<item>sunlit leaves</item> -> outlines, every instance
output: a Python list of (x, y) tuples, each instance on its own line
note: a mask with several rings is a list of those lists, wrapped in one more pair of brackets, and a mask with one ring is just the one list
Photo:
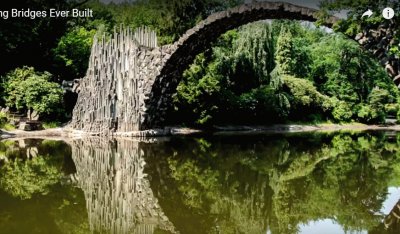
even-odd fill
[(84, 72), (86, 72), (88, 61), (90, 54), (93, 40), (96, 30), (88, 30), (83, 27), (76, 27), (71, 30), (64, 35), (59, 41), (56, 48), (53, 50), (55, 55), (55, 59), (63, 63), (63, 66), (67, 67), (75, 77), (72, 78), (77, 78), (84, 75)]
[(34, 110), (40, 113), (56, 113), (61, 109), (62, 97), (63, 92), (60, 86), (56, 82), (50, 82), (51, 74), (47, 72), (36, 72), (32, 67), (25, 67), (21, 68), (18, 68), (10, 72), (3, 78), (3, 82), (1, 84), (4, 88), (6, 96), (4, 96), (6, 105), (17, 110), (25, 111), (30, 110)]

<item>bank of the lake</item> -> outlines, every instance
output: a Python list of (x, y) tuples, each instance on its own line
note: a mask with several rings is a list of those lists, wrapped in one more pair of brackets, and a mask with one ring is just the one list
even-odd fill
[[(175, 126), (169, 126), (162, 129), (152, 129), (143, 131), (125, 132), (116, 132), (111, 136), (120, 137), (151, 137), (177, 135), (189, 135), (211, 133), (215, 134), (234, 133), (271, 133), (312, 132), (323, 132), (346, 131), (393, 131), (400, 132), (400, 124), (390, 125), (369, 125), (358, 123), (336, 124), (332, 124), (286, 124), (264, 125), (232, 125), (216, 126), (211, 129), (205, 129), (185, 127)], [(65, 128), (55, 128), (53, 129), (49, 129), (37, 131), (33, 131), (13, 130), (9, 131), (2, 129), (0, 131), (0, 139), (27, 137), (64, 137), (95, 136), (105, 135), (100, 132), (87, 132)]]
[(40, 137), (38, 136), (47, 137), (53, 137), (68, 136), (63, 128), (55, 128), (53, 129), (48, 129), (35, 131), (31, 131), (17, 130), (19, 129), (9, 131), (2, 129), (0, 129), (0, 139), (14, 138), (17, 137), (28, 137), (26, 138), (33, 137)]

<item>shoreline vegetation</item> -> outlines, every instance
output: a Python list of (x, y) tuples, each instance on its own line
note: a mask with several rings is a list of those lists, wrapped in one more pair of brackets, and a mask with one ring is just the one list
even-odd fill
[[(299, 133), (306, 132), (326, 132), (349, 131), (355, 131), (359, 132), (366, 131), (389, 131), (400, 132), (400, 124), (388, 125), (370, 125), (358, 123), (333, 124), (329, 123), (323, 123), (321, 124), (285, 124), (263, 125), (234, 125), (216, 126), (212, 129), (201, 129), (185, 127), (173, 126), (166, 127), (162, 129), (155, 129), (143, 131), (129, 132), (117, 132), (111, 137), (157, 137), (185, 135), (208, 134), (222, 135), (227, 134), (269, 134)], [(0, 128), (0, 140), (14, 138), (61, 137), (67, 138), (82, 137), (101, 136), (101, 133), (91, 133), (69, 129), (67, 127), (63, 128), (57, 128), (34, 131), (12, 130), (8, 131)]]

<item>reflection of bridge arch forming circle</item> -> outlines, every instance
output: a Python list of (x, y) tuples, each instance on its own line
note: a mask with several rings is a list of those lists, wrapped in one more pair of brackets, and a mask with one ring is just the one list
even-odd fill
[[(117, 132), (123, 133), (131, 132), (137, 135), (152, 133), (143, 131), (162, 127), (168, 110), (172, 102), (171, 97), (180, 81), (182, 73), (194, 60), (195, 56), (206, 49), (222, 34), (227, 31), (248, 23), (266, 19), (286, 19), (308, 21), (313, 22), (317, 20), (317, 10), (285, 3), (273, 2), (257, 2), (246, 4), (213, 14), (188, 31), (174, 44), (158, 47), (156, 34), (147, 28), (139, 29), (134, 32), (120, 28), (119, 33), (115, 32), (112, 39), (95, 40), (92, 51), (86, 76), (81, 80), (78, 100), (73, 112), (73, 117), (70, 127), (75, 130), (107, 135)], [(396, 82), (400, 81), (399, 68), (399, 60), (391, 57), (388, 52), (390, 43), (388, 35), (395, 33), (396, 28), (392, 24), (384, 33), (382, 28), (370, 29), (359, 35), (354, 39), (363, 47), (372, 53), (385, 67), (387, 72)], [(325, 22), (325, 26), (331, 27), (338, 19), (334, 17), (329, 17)]]
[(392, 231), (393, 233), (400, 228), (400, 199), (392, 209), (390, 213), (386, 216), (383, 222), (383, 223), (385, 230)]
[(76, 166), (76, 175), (74, 175), (77, 185), (84, 191), (90, 228), (94, 233), (113, 233), (117, 234), (134, 233), (153, 233), (157, 230), (162, 230), (172, 233), (177, 233), (173, 225), (164, 214), (159, 204), (150, 187), (150, 183), (146, 175), (143, 171), (146, 163), (144, 159), (144, 153), (140, 148), (140, 142), (125, 141), (111, 142), (98, 139), (86, 139), (84, 140), (75, 140), (71, 142), (72, 152), (72, 157)]

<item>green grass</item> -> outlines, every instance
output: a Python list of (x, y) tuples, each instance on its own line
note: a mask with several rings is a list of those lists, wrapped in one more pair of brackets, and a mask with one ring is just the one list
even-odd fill
[(14, 126), (9, 123), (4, 123), (0, 125), (0, 129), (3, 129), (7, 131), (11, 131), (16, 129)]
[(47, 129), (57, 128), (61, 126), (61, 122), (55, 121), (51, 121), (49, 122), (43, 122), (43, 126), (46, 130)]
[(0, 129), (3, 129), (8, 131), (16, 129), (15, 128), (15, 127), (9, 123), (9, 120), (7, 114), (6, 114), (2, 112), (0, 112)]

